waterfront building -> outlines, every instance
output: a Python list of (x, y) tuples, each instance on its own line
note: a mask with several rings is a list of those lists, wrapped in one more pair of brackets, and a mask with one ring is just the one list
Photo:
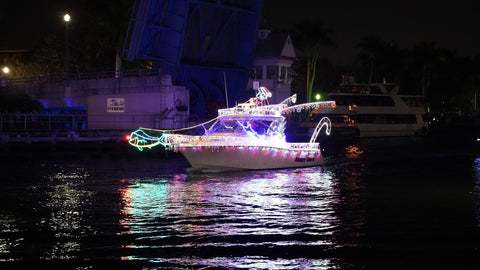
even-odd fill
[(296, 58), (295, 50), (289, 34), (282, 32), (274, 32), (261, 28), (258, 32), (258, 38), (252, 67), (249, 81), (248, 88), (253, 91), (260, 86), (267, 87), (272, 93), (272, 103), (278, 103), (287, 98), (291, 95), (291, 85), (293, 73), (291, 67)]

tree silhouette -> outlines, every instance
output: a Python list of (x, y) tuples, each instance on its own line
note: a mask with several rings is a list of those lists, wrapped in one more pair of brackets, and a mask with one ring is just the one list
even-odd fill
[(412, 70), (416, 70), (416, 74), (420, 76), (420, 87), (423, 95), (428, 96), (428, 91), (431, 84), (432, 77), (434, 76), (435, 69), (440, 63), (442, 55), (442, 51), (436, 47), (435, 43), (431, 42), (429, 43), (423, 42), (416, 45), (412, 50), (411, 55), (412, 53), (413, 65)]
[[(69, 50), (70, 60), (69, 71), (78, 73), (103, 71), (115, 69), (118, 53), (121, 49), (126, 32), (132, 6), (132, 0), (118, 0), (113, 5), (111, 1), (103, 0), (78, 0), (76, 1), (65, 1), (58, 9), (68, 11), (72, 18), (69, 24)], [(22, 63), (17, 63), (16, 74), (21, 77), (30, 77), (42, 75), (57, 75), (65, 73), (65, 27), (60, 27), (42, 38), (32, 53), (32, 57), (22, 59)], [(129, 67), (138, 67), (138, 62), (128, 63)], [(62, 26), (61, 18), (58, 18), (60, 26)]]
[(383, 51), (386, 45), (384, 41), (378, 37), (373, 35), (370, 35), (365, 37), (358, 43), (358, 47), (360, 47), (361, 51), (359, 56), (362, 66), (369, 66), (368, 77), (368, 83), (377, 82), (377, 79), (375, 74), (379, 72), (377, 71), (377, 67), (382, 60)]
[(293, 32), (293, 38), (295, 46), (306, 60), (306, 97), (309, 102), (312, 100), (312, 94), (314, 83), (315, 83), (316, 73), (319, 56), (323, 47), (328, 46), (335, 46), (335, 45), (331, 37), (332, 31), (324, 26), (322, 22), (303, 21), (297, 24)]

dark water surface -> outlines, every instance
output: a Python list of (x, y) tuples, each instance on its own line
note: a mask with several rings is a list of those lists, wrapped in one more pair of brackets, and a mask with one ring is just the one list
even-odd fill
[(1, 146), (0, 233), (0, 270), (29, 265), (39, 268), (82, 269), (385, 269), (480, 269), (480, 162), (470, 137), (436, 137), (373, 139), (356, 141), (353, 145), (364, 152), (359, 155), (349, 154), (344, 147), (327, 150), (326, 165), (314, 168), (220, 173), (188, 172), (188, 163), (179, 155), (166, 155), (153, 151), (143, 153), (121, 146), (88, 146), (80, 145), (34, 146), (17, 145)]

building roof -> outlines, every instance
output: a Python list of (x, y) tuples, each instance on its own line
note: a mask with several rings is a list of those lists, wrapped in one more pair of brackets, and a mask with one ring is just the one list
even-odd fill
[(255, 57), (290, 57), (294, 58), (296, 57), (294, 49), (289, 34), (280, 32), (274, 32), (272, 33), (267, 30), (260, 30), (259, 37), (257, 41), (256, 49), (255, 53)]

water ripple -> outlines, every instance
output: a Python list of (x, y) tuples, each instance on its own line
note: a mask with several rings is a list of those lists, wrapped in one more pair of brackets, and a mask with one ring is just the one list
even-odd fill
[[(146, 179), (130, 179), (120, 192), (123, 206), (121, 223), (125, 229), (124, 234), (135, 234), (135, 241), (127, 247), (141, 254), (151, 249), (172, 250), (182, 253), (188, 250), (193, 254), (200, 253), (199, 249), (218, 252), (218, 248), (232, 252), (240, 248), (246, 251), (245, 257), (227, 260), (221, 259), (199, 259), (195, 264), (259, 268), (266, 266), (271, 269), (276, 267), (283, 268), (286, 262), (279, 259), (273, 262), (253, 256), (261, 249), (270, 256), (277, 251), (282, 250), (278, 256), (290, 249), (294, 250), (314, 247), (326, 250), (338, 246), (334, 233), (339, 230), (339, 219), (335, 211), (335, 206), (340, 198), (336, 188), (335, 178), (331, 172), (324, 172), (322, 168), (311, 168), (299, 170), (265, 171), (255, 172), (177, 175)], [(313, 260), (306, 263), (313, 267), (327, 263)], [(138, 254), (134, 256), (125, 256), (125, 259), (142, 260)], [(145, 260), (154, 260), (146, 256)]]

